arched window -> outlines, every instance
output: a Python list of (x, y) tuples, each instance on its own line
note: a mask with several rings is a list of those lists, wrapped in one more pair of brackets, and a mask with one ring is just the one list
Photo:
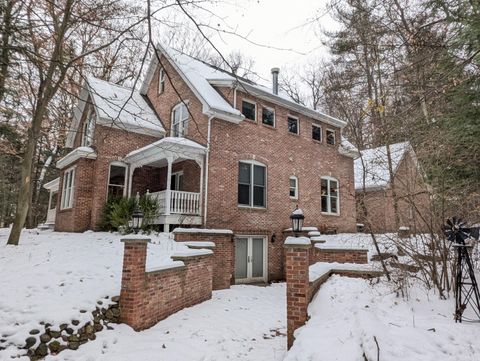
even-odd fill
[(84, 146), (91, 146), (93, 143), (94, 120), (94, 118), (95, 114), (93, 110), (89, 112), (89, 114), (83, 125), (82, 134), (82, 140), (81, 145)]
[(239, 161), (238, 190), (238, 204), (242, 206), (266, 208), (266, 194), (267, 170), (266, 166), (261, 163), (251, 160)]
[(289, 179), (289, 190), (290, 198), (294, 199), (298, 199), (298, 178), (295, 176), (290, 176)]
[(339, 183), (337, 179), (330, 177), (321, 177), (321, 209), (322, 213), (333, 214), (339, 214), (340, 210), (339, 209)]
[(172, 126), (171, 137), (183, 137), (187, 134), (188, 128), (189, 113), (185, 102), (182, 102), (174, 107), (172, 110)]

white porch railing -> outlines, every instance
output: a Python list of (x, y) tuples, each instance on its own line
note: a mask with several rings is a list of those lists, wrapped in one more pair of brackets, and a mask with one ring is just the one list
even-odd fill
[[(200, 193), (192, 192), (177, 191), (171, 190), (170, 195), (170, 214), (200, 215)], [(150, 197), (156, 198), (159, 205), (159, 214), (167, 214), (167, 190), (158, 192), (149, 193)]]
[(47, 215), (46, 222), (44, 223), (54, 224), (55, 222), (56, 212), (56, 208), (52, 208), (54, 209), (50, 209), (47, 211)]

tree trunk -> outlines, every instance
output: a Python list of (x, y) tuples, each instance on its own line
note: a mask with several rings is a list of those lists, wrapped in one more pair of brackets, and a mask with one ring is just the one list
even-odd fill
[(32, 120), (32, 125), (28, 132), (27, 143), (21, 166), (21, 182), (18, 196), (16, 213), (14, 223), (8, 239), (7, 244), (12, 245), (18, 245), (21, 232), (26, 220), (30, 204), (31, 197), (32, 181), (31, 177), (33, 165), (33, 159), (40, 134), (42, 121), (45, 114), (48, 101), (43, 97), (39, 97), (39, 101), (37, 105), (36, 111)]
[(0, 102), (2, 101), (5, 93), (5, 87), (6, 79), (8, 74), (9, 62), (9, 54), (10, 38), (12, 30), (12, 23), (11, 25), (12, 18), (13, 0), (9, 0), (1, 6), (3, 11), (3, 19), (2, 40), (0, 56)]

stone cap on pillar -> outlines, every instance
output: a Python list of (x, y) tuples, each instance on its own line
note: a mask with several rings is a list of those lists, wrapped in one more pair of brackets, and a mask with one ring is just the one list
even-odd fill
[(119, 241), (126, 243), (132, 244), (133, 243), (142, 244), (146, 244), (152, 241), (151, 240), (149, 237), (142, 235), (128, 235), (124, 237)]
[(305, 237), (296, 237), (290, 236), (288, 237), (287, 237), (284, 243), (284, 247), (287, 248), (310, 248), (311, 246), (311, 242), (309, 238)]

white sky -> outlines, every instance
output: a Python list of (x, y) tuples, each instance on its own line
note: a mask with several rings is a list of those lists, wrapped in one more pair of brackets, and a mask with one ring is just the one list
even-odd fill
[[(273, 66), (282, 69), (300, 66), (312, 58), (325, 58), (329, 53), (322, 44), (320, 39), (321, 29), (333, 30), (336, 24), (326, 11), (326, 6), (331, 0), (227, 0), (221, 3), (205, 5), (207, 9), (217, 16), (206, 17), (204, 12), (196, 20), (216, 26), (221, 30), (228, 30), (247, 37), (251, 42), (234, 35), (216, 34), (210, 39), (224, 56), (233, 51), (238, 51), (255, 60), (254, 69), (263, 80), (270, 81), (271, 77), (270, 70)], [(319, 21), (311, 21), (315, 18), (319, 18)], [(266, 46), (256, 45), (252, 43), (262, 44)], [(290, 50), (279, 50), (274, 48), (285, 49)]]

